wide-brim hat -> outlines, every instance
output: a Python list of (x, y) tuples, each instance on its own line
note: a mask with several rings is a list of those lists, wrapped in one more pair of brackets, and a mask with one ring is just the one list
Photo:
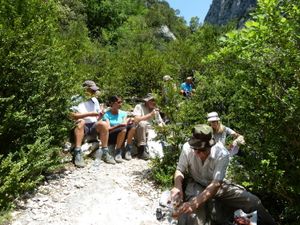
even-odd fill
[(210, 112), (212, 113), (208, 113), (207, 116), (207, 121), (210, 122), (215, 121), (219, 121), (220, 119), (217, 112)]
[(213, 138), (213, 131), (211, 127), (205, 124), (198, 124), (200, 125), (196, 125), (192, 130), (193, 135), (192, 136), (188, 142), (191, 147), (195, 149), (204, 149), (212, 146), (215, 144), (215, 140)]
[(147, 102), (155, 98), (154, 97), (151, 93), (148, 93), (143, 99), (143, 101)]

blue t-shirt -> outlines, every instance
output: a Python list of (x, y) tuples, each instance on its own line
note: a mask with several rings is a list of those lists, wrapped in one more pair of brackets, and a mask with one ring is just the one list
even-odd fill
[(102, 120), (105, 121), (108, 119), (110, 123), (111, 128), (112, 127), (120, 124), (124, 122), (124, 118), (128, 117), (127, 116), (127, 113), (125, 111), (119, 110), (118, 114), (112, 114), (110, 110), (106, 112), (103, 117)]
[(181, 87), (181, 91), (182, 90), (185, 92), (192, 92), (192, 84), (190, 84), (185, 82), (183, 83), (182, 83), (180, 87)]

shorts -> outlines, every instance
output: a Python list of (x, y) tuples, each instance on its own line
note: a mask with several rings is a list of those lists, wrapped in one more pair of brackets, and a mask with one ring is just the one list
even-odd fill
[(126, 129), (126, 133), (125, 140), (126, 140), (128, 132), (133, 126), (134, 128), (134, 125), (128, 125), (125, 127), (121, 127), (117, 128), (110, 132), (109, 131), (109, 135), (108, 144), (111, 145), (115, 145), (117, 141), (117, 137), (120, 132), (125, 129)]
[(85, 137), (88, 137), (88, 139), (97, 139), (98, 133), (96, 129), (96, 123), (87, 123), (86, 125), (85, 123), (84, 133)]

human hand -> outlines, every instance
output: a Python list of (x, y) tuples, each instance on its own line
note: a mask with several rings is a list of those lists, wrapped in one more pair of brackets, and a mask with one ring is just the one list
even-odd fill
[(182, 189), (176, 188), (178, 187), (173, 187), (171, 190), (171, 194), (170, 198), (171, 198), (170, 200), (174, 202), (182, 201), (183, 197), (183, 194)]
[(197, 207), (197, 205), (195, 203), (191, 202), (186, 202), (182, 203), (178, 208), (176, 208), (173, 214), (174, 217), (178, 217), (182, 214), (185, 213), (190, 214), (196, 211)]

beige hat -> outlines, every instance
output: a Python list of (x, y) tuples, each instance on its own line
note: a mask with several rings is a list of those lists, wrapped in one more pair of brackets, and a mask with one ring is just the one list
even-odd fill
[(154, 96), (150, 93), (148, 93), (143, 99), (143, 101), (148, 102), (150, 100), (154, 99)]
[(163, 78), (164, 81), (167, 81), (172, 80), (172, 77), (169, 75), (165, 75)]
[(210, 122), (215, 121), (219, 121), (220, 119), (217, 112), (211, 112), (207, 114), (207, 121)]

